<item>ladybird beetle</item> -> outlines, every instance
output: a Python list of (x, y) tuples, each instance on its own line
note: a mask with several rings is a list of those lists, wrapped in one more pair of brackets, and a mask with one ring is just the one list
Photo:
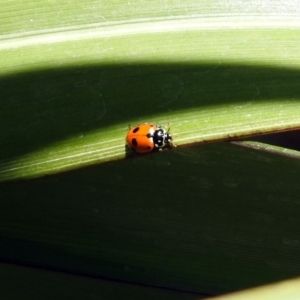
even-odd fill
[(157, 150), (161, 151), (164, 147), (168, 147), (172, 146), (172, 137), (167, 130), (164, 129), (160, 126), (144, 123), (146, 124), (141, 124), (134, 127), (130, 129), (126, 137), (127, 145), (137, 153), (140, 154), (148, 153)]

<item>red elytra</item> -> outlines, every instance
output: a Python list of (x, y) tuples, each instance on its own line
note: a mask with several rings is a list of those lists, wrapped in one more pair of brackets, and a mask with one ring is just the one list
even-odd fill
[(131, 128), (130, 129), (127, 134), (126, 139), (127, 144), (131, 149), (140, 154), (149, 153), (155, 150), (162, 150), (164, 147), (172, 145), (172, 136), (164, 129), (159, 126), (153, 124), (143, 123), (145, 124), (140, 124)]

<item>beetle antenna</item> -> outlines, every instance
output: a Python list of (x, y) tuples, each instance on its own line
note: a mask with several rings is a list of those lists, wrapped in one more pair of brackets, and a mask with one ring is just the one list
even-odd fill
[(169, 134), (171, 124), (169, 123), (171, 122), (168, 122), (167, 127), (167, 131)]

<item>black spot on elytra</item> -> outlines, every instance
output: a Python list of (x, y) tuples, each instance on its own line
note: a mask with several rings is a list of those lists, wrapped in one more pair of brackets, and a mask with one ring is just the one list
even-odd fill
[(139, 127), (137, 127), (133, 129), (133, 133), (137, 133), (135, 132), (139, 131)]
[(132, 141), (131, 141), (133, 146), (136, 147), (137, 147), (138, 144), (136, 139), (134, 138), (133, 137)]

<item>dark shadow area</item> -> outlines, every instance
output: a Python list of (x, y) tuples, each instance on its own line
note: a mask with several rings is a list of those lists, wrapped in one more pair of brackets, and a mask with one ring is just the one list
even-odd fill
[(126, 143), (124, 147), (125, 149), (125, 156), (128, 160), (129, 159), (136, 157), (136, 155), (132, 149), (130, 149), (130, 148)]
[(194, 146), (150, 156), (142, 156), (135, 160), (127, 160), (89, 167), (34, 180), (1, 184), (0, 211), (0, 261), (74, 274), (146, 285), (213, 295), (252, 287), (291, 278), (299, 275), (300, 262), (299, 251), (300, 220), (299, 175), (300, 162), (285, 157), (235, 146), (227, 142)]
[(197, 64), (189, 65), (179, 64), (145, 64), (116, 66), (80, 66), (56, 69), (52, 69), (16, 74), (0, 78), (1, 99), (0, 104), (1, 147), (0, 154), (0, 159), (12, 159), (35, 150), (41, 149), (50, 144), (72, 137), (79, 137), (90, 131), (124, 122), (131, 123), (133, 119), (140, 119), (146, 122), (150, 116), (158, 111), (165, 113), (200, 107), (230, 103), (246, 103), (272, 100), (285, 101), (300, 101), (300, 70), (278, 67), (222, 64)]
[(256, 141), (281, 147), (300, 151), (300, 131), (298, 130), (294, 130), (296, 131), (283, 132), (265, 135), (261, 136), (257, 136), (252, 138), (246, 139), (249, 140)]
[[(4, 263), (0, 263), (1, 294), (3, 299), (20, 299), (21, 294), (23, 299), (63, 300), (68, 299), (76, 300), (87, 299), (99, 299), (112, 300), (121, 298), (133, 300), (151, 300), (155, 299), (172, 300), (195, 300), (206, 299), (209, 295), (202, 295), (166, 289), (162, 288), (158, 288), (112, 280), (105, 280), (84, 275), (82, 276), (47, 270), (30, 266), (22, 266), (14, 264)], [(88, 295), (92, 295), (90, 298)]]

